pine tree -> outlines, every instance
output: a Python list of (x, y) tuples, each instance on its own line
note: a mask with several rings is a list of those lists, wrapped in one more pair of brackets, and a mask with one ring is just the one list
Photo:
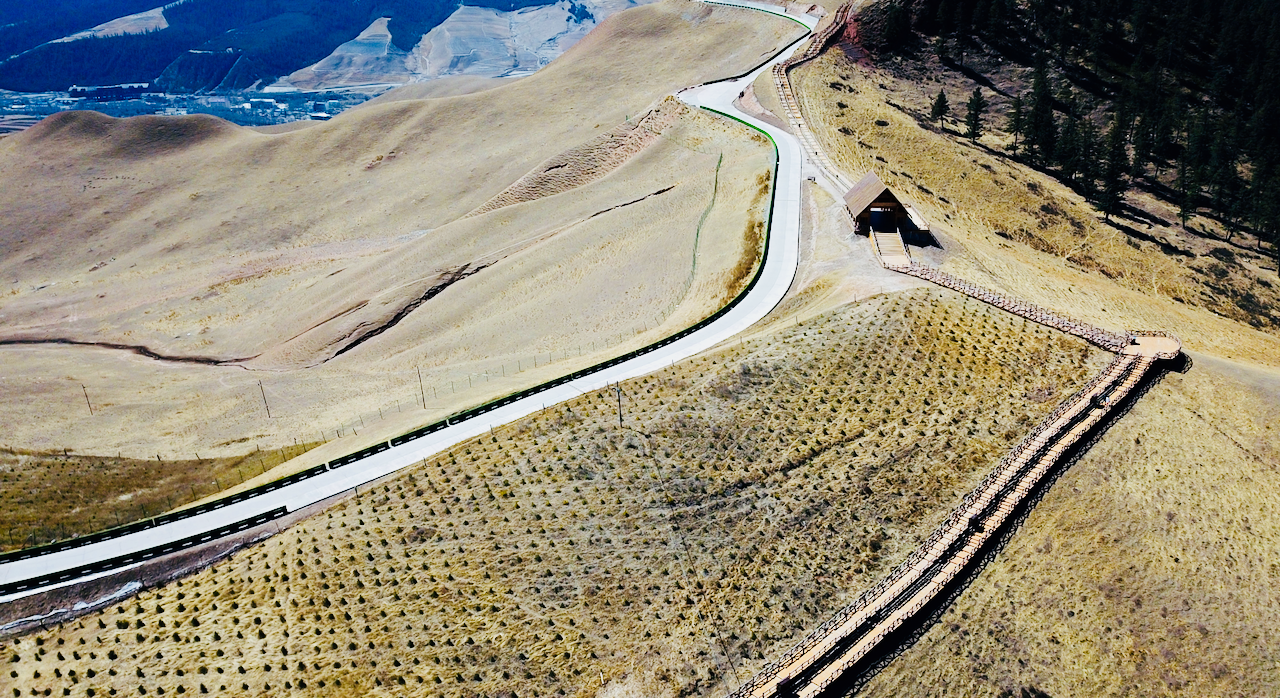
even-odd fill
[(896, 2), (889, 7), (885, 24), (884, 39), (885, 48), (895, 51), (901, 51), (912, 37), (910, 13), (900, 4)]
[(1075, 184), (1077, 176), (1081, 171), (1083, 159), (1082, 146), (1079, 121), (1069, 109), (1060, 134), (1055, 140), (1055, 148), (1052, 152), (1052, 158), (1060, 167), (1061, 177), (1071, 184)]
[(950, 113), (950, 108), (944, 91), (941, 88), (931, 107), (930, 117), (932, 121), (937, 122)]
[(1188, 220), (1196, 211), (1196, 199), (1199, 193), (1199, 184), (1196, 176), (1195, 169), (1189, 161), (1188, 153), (1189, 149), (1184, 149), (1183, 156), (1178, 160), (1177, 187), (1180, 197), (1179, 217), (1181, 224), (1185, 229)]
[(1057, 127), (1054, 118), (1054, 102), (1043, 56), (1037, 63), (1034, 73), (1029, 115), (1027, 119), (1027, 145), (1032, 149), (1040, 162), (1046, 165), (1054, 156), (1057, 137)]
[(1142, 177), (1146, 174), (1146, 165), (1151, 161), (1152, 137), (1152, 128), (1146, 116), (1134, 122), (1133, 135), (1133, 155), (1130, 175), (1135, 178)]
[(1023, 103), (1022, 94), (1018, 93), (1014, 97), (1007, 113), (1007, 119), (1006, 130), (1012, 134), (1014, 139), (1009, 148), (1010, 152), (1016, 154), (1020, 146), (1020, 139), (1024, 132), (1025, 126), (1025, 118), (1023, 110)]
[(954, 32), (957, 24), (956, 20), (957, 8), (959, 4), (956, 0), (941, 0), (937, 8), (934, 19), (936, 25), (940, 34), (950, 34)]
[(967, 132), (966, 136), (972, 141), (977, 139), (981, 136), (983, 128), (982, 118), (988, 108), (988, 103), (981, 93), (980, 88), (975, 88), (967, 104), (968, 109), (966, 119)]
[(1117, 114), (1113, 119), (1106, 138), (1106, 155), (1099, 197), (1099, 205), (1107, 219), (1118, 211), (1126, 186), (1123, 174), (1130, 169), (1125, 141), (1125, 136), (1121, 117)]
[(1078, 150), (1076, 167), (1078, 172), (1078, 190), (1087, 197), (1092, 198), (1096, 193), (1095, 186), (1101, 174), (1099, 164), (1099, 144), (1100, 136), (1097, 128), (1092, 121), (1087, 118), (1081, 118), (1078, 124), (1077, 145)]
[(1192, 178), (1198, 183), (1203, 181), (1204, 170), (1209, 163), (1211, 151), (1211, 143), (1207, 115), (1202, 109), (1194, 118), (1189, 128), (1186, 139), (1186, 146), (1183, 150), (1183, 160), (1186, 164)]
[(1207, 182), (1212, 193), (1212, 208), (1221, 213), (1228, 223), (1228, 241), (1233, 234), (1237, 211), (1236, 198), (1239, 180), (1238, 173), (1238, 155), (1239, 151), (1235, 142), (1235, 130), (1232, 123), (1222, 120), (1215, 131), (1211, 146), (1207, 170)]
[(1102, 47), (1104, 40), (1105, 28), (1103, 18), (1095, 15), (1090, 26), (1088, 36), (1086, 43), (1086, 60), (1096, 67), (1102, 65)]
[(1262, 251), (1261, 241), (1271, 242), (1274, 260), (1280, 268), (1280, 176), (1275, 165), (1268, 162), (1263, 164), (1254, 174), (1253, 183), (1249, 196), (1251, 207), (1251, 220), (1259, 237), (1259, 251)]

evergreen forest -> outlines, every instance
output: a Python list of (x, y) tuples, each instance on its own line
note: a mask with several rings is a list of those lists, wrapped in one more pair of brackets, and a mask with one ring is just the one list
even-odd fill
[[(1196, 213), (1217, 220), (1230, 238), (1243, 230), (1270, 244), (1274, 256), (1280, 233), (1280, 87), (1280, 0), (889, 0), (863, 13), (861, 40), (871, 50), (910, 55), (930, 49), (945, 63), (1012, 97), (1007, 112), (990, 121), (1013, 136), (1010, 152), (1023, 161), (1046, 170), (1091, 199), (1109, 216), (1123, 206), (1124, 191), (1141, 186), (1176, 206), (1184, 223)], [(966, 66), (966, 56), (987, 53), (1030, 70), (1029, 86), (996, 85)]]

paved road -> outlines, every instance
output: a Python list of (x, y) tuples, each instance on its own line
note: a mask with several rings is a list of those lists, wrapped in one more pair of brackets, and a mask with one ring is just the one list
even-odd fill
[[(773, 309), (788, 291), (797, 270), (800, 220), (801, 147), (792, 135), (737, 110), (732, 102), (762, 72), (790, 56), (803, 39), (746, 76), (682, 91), (678, 97), (687, 103), (732, 116), (766, 133), (776, 143), (778, 159), (769, 243), (761, 275), (749, 294), (726, 314), (700, 330), (652, 352), (504, 406), (397, 447), (263, 495), (190, 518), (78, 548), (0, 565), (0, 585), (40, 577), (199, 536), (284, 506), (291, 512), (415, 464), (452, 446), (566, 400), (622, 380), (649, 374), (714, 346), (751, 327)], [(797, 21), (812, 30), (818, 19), (809, 16), (787, 14), (778, 6), (744, 0), (722, 0), (714, 4), (734, 5), (780, 15)], [(122, 568), (0, 596), (0, 603), (128, 569)]]

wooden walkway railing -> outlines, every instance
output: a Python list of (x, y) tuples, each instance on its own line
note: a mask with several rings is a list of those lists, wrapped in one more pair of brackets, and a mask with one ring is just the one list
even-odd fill
[(1019, 504), (1031, 493), (1055, 463), (1136, 387), (1157, 359), (1174, 359), (1181, 350), (1178, 340), (1164, 332), (1131, 332), (1122, 336), (985, 288), (920, 263), (910, 262), (885, 266), (952, 289), (1032, 321), (1069, 333), (1117, 354), (1114, 360), (1077, 392), (1060, 404), (999, 462), (996, 468), (967, 496), (940, 527), (885, 579), (873, 586), (731, 694), (731, 698), (762, 698), (781, 695), (808, 698), (818, 695), (946, 589), (1006, 523)]
[(818, 694), (861, 659), (869, 654), (884, 638), (907, 622), (961, 573), (1066, 450), (1107, 415), (1109, 409), (1133, 389), (1157, 357), (1134, 352), (1121, 353), (1103, 371), (1041, 421), (960, 504), (944, 522), (886, 578), (868, 590), (734, 692), (733, 698), (758, 697), (795, 694), (804, 698)]
[(1130, 344), (1130, 336), (1110, 332), (1053, 312), (1020, 299), (1012, 298), (946, 273), (928, 265), (912, 262), (906, 265), (885, 264), (886, 268), (917, 277), (962, 293), (1042, 325), (1048, 326), (1081, 338), (1108, 351), (1118, 352)]
[(832, 22), (815, 34), (803, 51), (774, 66), (773, 73), (776, 88), (788, 122), (804, 149), (806, 157), (821, 171), (825, 177), (844, 191), (852, 188), (853, 182), (841, 174), (836, 166), (828, 157), (804, 119), (803, 114), (790, 82), (789, 69), (819, 56), (835, 35), (845, 27), (852, 3), (845, 3), (835, 13)]

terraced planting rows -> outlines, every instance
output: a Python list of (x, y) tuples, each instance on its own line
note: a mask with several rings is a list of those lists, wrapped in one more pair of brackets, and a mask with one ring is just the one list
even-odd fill
[(622, 427), (615, 392), (592, 393), (460, 446), (199, 574), (43, 632), (7, 640), (6, 681), (16, 694), (120, 695), (192, 693), (359, 695), (594, 695), (604, 682), (652, 695), (725, 694), (905, 558), (1028, 429), (1105, 363), (1107, 357), (1081, 340), (1031, 324), (948, 290), (922, 289), (847, 306), (760, 339), (731, 346), (622, 385)]

